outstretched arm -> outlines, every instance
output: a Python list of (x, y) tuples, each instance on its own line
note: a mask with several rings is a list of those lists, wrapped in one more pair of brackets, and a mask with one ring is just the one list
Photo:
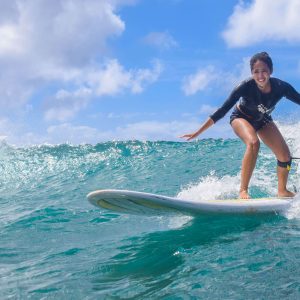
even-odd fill
[(188, 142), (190, 140), (191, 140), (195, 138), (206, 130), (214, 124), (214, 122), (212, 118), (208, 118), (206, 122), (204, 123), (203, 124), (196, 132), (188, 134), (186, 134), (182, 136), (179, 137), (181, 138), (186, 138)]

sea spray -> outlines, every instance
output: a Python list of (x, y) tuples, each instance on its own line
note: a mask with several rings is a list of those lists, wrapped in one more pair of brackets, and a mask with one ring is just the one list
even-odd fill
[(186, 187), (185, 187), (178, 193), (177, 197), (180, 199), (187, 199), (195, 201), (204, 200), (224, 199), (229, 198), (236, 198), (239, 190), (239, 176), (232, 176), (226, 175), (219, 179), (213, 172), (211, 174), (205, 177), (201, 178), (199, 182), (195, 184), (190, 184)]

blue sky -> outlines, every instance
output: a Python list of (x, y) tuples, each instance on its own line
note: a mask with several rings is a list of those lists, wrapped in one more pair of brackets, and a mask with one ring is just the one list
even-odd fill
[[(221, 105), (235, 85), (250, 75), (249, 59), (255, 52), (268, 51), (274, 61), (274, 76), (288, 81), (300, 92), (300, 21), (299, 17), (300, 5), (299, 0), (262, 0), (252, 1), (225, 0), (53, 0), (0, 0), (0, 138), (17, 145), (51, 143), (94, 143), (112, 140), (178, 140), (179, 135), (196, 130), (217, 107)], [(275, 120), (298, 122), (300, 107), (286, 100), (282, 100), (274, 113)], [(228, 122), (229, 114), (205, 133), (202, 137), (234, 137)]]

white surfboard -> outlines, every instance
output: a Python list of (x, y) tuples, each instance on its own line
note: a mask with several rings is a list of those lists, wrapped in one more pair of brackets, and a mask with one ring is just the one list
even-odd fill
[(95, 206), (114, 211), (130, 214), (156, 214), (164, 214), (170, 212), (176, 212), (192, 214), (211, 213), (236, 213), (240, 214), (259, 213), (278, 213), (284, 211), (289, 208), (292, 202), (293, 198), (265, 198), (249, 199), (245, 200), (241, 199), (211, 200), (203, 200), (199, 201), (178, 199), (178, 198), (148, 193), (124, 190), (99, 190), (92, 192), (87, 195), (88, 201)]

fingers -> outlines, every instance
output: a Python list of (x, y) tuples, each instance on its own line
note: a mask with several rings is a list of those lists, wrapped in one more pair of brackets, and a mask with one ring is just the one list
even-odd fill
[(186, 134), (184, 135), (178, 137), (180, 138), (189, 138), (193, 135), (191, 134)]
[(186, 135), (179, 136), (179, 138), (184, 138), (188, 140), (186, 141), (189, 141), (195, 137), (194, 134), (184, 134)]

